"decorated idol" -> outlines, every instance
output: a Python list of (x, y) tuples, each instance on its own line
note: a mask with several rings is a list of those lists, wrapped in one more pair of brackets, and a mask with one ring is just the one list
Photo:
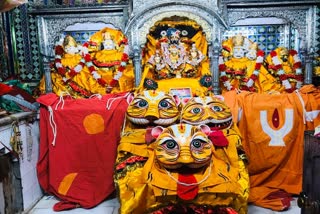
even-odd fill
[[(247, 84), (246, 81), (249, 77), (247, 69), (248, 58), (246, 57), (248, 44), (250, 43), (248, 39), (239, 34), (229, 39), (230, 41), (231, 47), (227, 47), (231, 52), (228, 58), (224, 57), (221, 55), (219, 60), (220, 78), (223, 88), (221, 89), (226, 90), (239, 89), (241, 90), (252, 87), (253, 85), (251, 81)], [(222, 50), (225, 51), (226, 48)], [(223, 53), (224, 55), (227, 53)]]
[(222, 48), (221, 55), (219, 59), (220, 82), (221, 82), (222, 93), (232, 90), (248, 91), (262, 93), (269, 93), (275, 91), (280, 91), (281, 85), (277, 84), (277, 80), (264, 68), (263, 64), (265, 55), (264, 51), (260, 50), (257, 43), (253, 42), (244, 36), (239, 34), (222, 42)]
[(147, 38), (142, 62), (143, 66), (143, 75), (138, 90), (151, 89), (159, 89), (169, 93), (173, 90), (179, 90), (182, 88), (190, 88), (190, 94), (198, 96), (210, 93), (211, 85), (212, 81), (207, 54), (207, 49), (208, 47), (205, 35), (201, 27), (194, 21), (184, 18), (179, 25), (178, 22), (167, 20), (162, 20), (157, 22), (151, 30)]
[(129, 58), (129, 51), (128, 40), (124, 34), (120, 30), (106, 27), (97, 32), (91, 36), (88, 42), (83, 45), (88, 49), (88, 50), (91, 61), (88, 65), (90, 71), (101, 86), (105, 87), (107, 93), (114, 93), (132, 90), (134, 85), (134, 78), (132, 62)]
[[(82, 45), (77, 43), (75, 39), (71, 35), (67, 35), (59, 41), (58, 41), (55, 47), (54, 51), (55, 57), (53, 65), (52, 63), (51, 75), (53, 86), (53, 92), (57, 94), (58, 96), (63, 95), (70, 95), (75, 98), (87, 98), (95, 94), (105, 94), (106, 90), (104, 86), (99, 85), (93, 74), (89, 69), (88, 66), (91, 62), (90, 56), (89, 58), (83, 50)], [(45, 94), (44, 83), (44, 79), (41, 80), (40, 87), (40, 91)]]
[(299, 54), (296, 50), (289, 50), (284, 47), (279, 47), (274, 50), (270, 52), (266, 59), (265, 63), (268, 70), (273, 76), (277, 78), (278, 82), (283, 85), (285, 92), (291, 92), (296, 89), (300, 89), (302, 85), (303, 81), (303, 73), (301, 65), (301, 60)]

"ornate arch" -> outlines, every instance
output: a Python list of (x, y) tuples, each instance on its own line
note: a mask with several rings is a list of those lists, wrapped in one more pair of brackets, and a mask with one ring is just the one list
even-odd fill
[[(206, 36), (207, 41), (215, 46), (219, 43), (220, 45), (223, 30), (227, 28), (227, 24), (220, 15), (218, 7), (215, 7), (213, 3), (206, 7), (199, 3), (191, 3), (190, 1), (181, 1), (161, 3), (161, 0), (160, 3), (156, 3), (150, 6), (144, 7), (137, 11), (133, 11), (133, 15), (130, 19), (125, 29), (125, 33), (129, 40), (129, 44), (132, 48), (134, 65), (135, 65), (135, 81), (136, 85), (140, 83), (141, 77), (141, 46), (145, 45), (149, 29), (154, 26), (156, 22), (166, 18), (175, 16), (186, 17), (197, 22), (201, 27)], [(210, 64), (215, 64), (210, 67), (212, 73), (214, 74), (213, 68), (218, 66), (217, 60), (211, 60)], [(216, 81), (218, 81), (216, 76)]]
[(209, 8), (204, 7), (197, 4), (184, 3), (180, 2), (176, 2), (173, 4), (159, 4), (155, 6), (151, 7), (139, 12), (132, 17), (129, 21), (125, 29), (125, 33), (128, 37), (131, 46), (140, 46), (145, 44), (146, 40), (146, 36), (148, 33), (150, 28), (158, 21), (163, 19), (163, 18), (175, 16), (187, 17), (197, 22), (202, 27), (204, 32), (206, 33), (207, 39), (209, 42), (214, 40), (217, 38), (220, 42), (221, 33), (227, 26), (225, 22), (218, 13), (218, 12)]

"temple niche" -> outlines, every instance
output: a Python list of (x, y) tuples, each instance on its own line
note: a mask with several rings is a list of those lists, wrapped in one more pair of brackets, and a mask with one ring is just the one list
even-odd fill
[(208, 42), (201, 26), (195, 21), (185, 17), (173, 16), (161, 20), (155, 23), (150, 29), (145, 46), (142, 52), (142, 77), (137, 90), (154, 89), (159, 89), (169, 93), (179, 93), (179, 95), (188, 97), (206, 95), (210, 92), (212, 81), (209, 65), (208, 52)]

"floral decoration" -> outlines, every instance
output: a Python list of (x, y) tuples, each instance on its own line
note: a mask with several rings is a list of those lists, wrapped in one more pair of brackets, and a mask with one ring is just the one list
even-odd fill
[[(296, 50), (290, 50), (289, 52), (289, 56), (292, 56), (293, 60), (293, 64), (290, 65), (291, 69), (296, 72), (295, 73), (294, 75), (287, 74), (284, 72), (282, 64), (278, 57), (278, 55), (276, 51), (271, 51), (270, 54), (273, 64), (273, 65), (268, 67), (274, 70), (275, 70), (282, 84), (287, 92), (291, 92), (302, 87), (303, 76), (301, 66), (301, 61)], [(296, 80), (297, 81), (296, 88), (292, 87), (288, 79), (288, 78), (292, 78)]]

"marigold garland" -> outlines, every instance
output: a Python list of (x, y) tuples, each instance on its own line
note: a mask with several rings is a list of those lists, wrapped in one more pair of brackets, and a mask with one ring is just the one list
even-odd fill
[(63, 53), (64, 55), (64, 50), (62, 46), (61, 45), (57, 45), (55, 48), (55, 66), (57, 70), (57, 71), (61, 76), (66, 77), (67, 72), (69, 76), (69, 78), (65, 78), (66, 81), (73, 78), (76, 75), (81, 72), (85, 64), (85, 60), (82, 58), (78, 64), (75, 67), (71, 68), (66, 67), (62, 65), (61, 60)]
[[(274, 64), (269, 66), (269, 69), (272, 69), (276, 71), (276, 73), (281, 81), (282, 85), (284, 85), (285, 89), (287, 92), (291, 92), (297, 89), (301, 88), (303, 79), (302, 71), (301, 66), (301, 61), (296, 50), (290, 50), (288, 55), (293, 57), (294, 64), (291, 67), (294, 72), (295, 70), (295, 74), (293, 76), (284, 72), (282, 64), (279, 59), (278, 56), (277, 52), (273, 50), (273, 51), (269, 52), (273, 63)], [(290, 77), (291, 77), (297, 81), (296, 88), (292, 87), (288, 79)]]
[(227, 68), (225, 64), (224, 63), (223, 56), (220, 55), (219, 58), (219, 64), (220, 78), (223, 84), (229, 91), (233, 89), (233, 85), (232, 87), (231, 84), (226, 72)]
[[(91, 55), (89, 54), (88, 47), (91, 42), (85, 42), (79, 49), (82, 57), (79, 63), (73, 68), (69, 68), (62, 65), (61, 61), (64, 51), (63, 46), (59, 44), (55, 46), (55, 60), (54, 65), (57, 71), (63, 78), (63, 82), (69, 82), (76, 75), (80, 73), (85, 65), (88, 67), (89, 71), (94, 78), (101, 86), (106, 87), (107, 84), (105, 80), (102, 79), (100, 74), (97, 71), (92, 61)], [(125, 45), (124, 52), (121, 58), (121, 62), (109, 63), (106, 67), (110, 67), (118, 65), (117, 71), (115, 74), (108, 87), (114, 87), (118, 85), (118, 82), (122, 75), (126, 67), (129, 60), (128, 52), (128, 41), (126, 37), (119, 42), (119, 46), (123, 44)], [(65, 76), (68, 72), (68, 77)]]
[[(104, 64), (107, 67), (112, 67), (118, 65), (117, 71), (112, 79), (109, 84), (109, 87), (114, 87), (118, 85), (119, 80), (122, 76), (123, 72), (125, 69), (129, 60), (128, 49), (128, 40), (125, 36), (118, 44), (119, 46), (121, 45), (125, 45), (124, 50), (124, 51), (121, 58), (121, 62), (116, 62)], [(100, 85), (105, 86), (106, 86), (106, 83), (97, 72), (95, 67), (92, 61), (90, 54), (87, 53), (84, 57), (84, 58), (89, 60), (87, 61), (86, 59), (86, 64), (90, 72)], [(87, 52), (89, 44), (87, 41), (83, 46), (84, 47), (84, 51)]]
[[(258, 78), (263, 61), (264, 57), (264, 51), (258, 49), (257, 53), (257, 57), (254, 71), (248, 79), (243, 78), (241, 79), (246, 80), (246, 85), (242, 85), (240, 89), (243, 90), (251, 91), (255, 91), (254, 84), (254, 83)], [(235, 71), (228, 69), (227, 68), (224, 61), (222, 56), (220, 56), (219, 59), (219, 63), (220, 79), (223, 83), (227, 90), (231, 90), (234, 89), (230, 82), (230, 78), (226, 75), (229, 74), (234, 75), (240, 77), (246, 74), (244, 70), (239, 70)]]

